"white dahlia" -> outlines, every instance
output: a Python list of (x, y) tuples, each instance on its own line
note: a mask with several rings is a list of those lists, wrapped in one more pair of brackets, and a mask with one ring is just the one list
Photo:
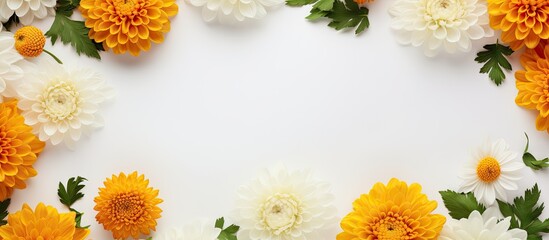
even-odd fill
[(153, 239), (162, 240), (217, 240), (218, 237), (221, 231), (219, 228), (215, 228), (215, 224), (211, 221), (201, 220), (203, 221), (197, 221), (193, 223), (182, 228), (176, 228), (172, 229), (165, 233), (160, 234)]
[(191, 4), (197, 7), (202, 7), (202, 14), (205, 21), (210, 22), (217, 18), (222, 23), (232, 23), (237, 21), (240, 22), (249, 19), (258, 19), (264, 17), (267, 13), (267, 8), (277, 6), (283, 4), (285, 0), (186, 0)]
[(464, 218), (459, 220), (451, 219), (445, 225), (439, 237), (439, 240), (527, 240), (527, 232), (521, 229), (510, 229), (509, 231), (511, 217), (508, 217), (502, 220), (497, 217), (497, 208), (488, 208), (482, 215), (477, 211), (473, 211), (468, 218)]
[(12, 33), (8, 32), (0, 32), (0, 103), (3, 97), (15, 97), (16, 95), (15, 86), (23, 76), (24, 72), (22, 66), (29, 63), (15, 50), (14, 45), (15, 40)]
[(336, 209), (333, 205), (334, 196), (329, 192), (330, 186), (313, 178), (311, 171), (297, 171), (289, 172), (285, 167), (279, 167), (270, 170), (266, 170), (256, 179), (249, 184), (239, 188), (235, 223), (241, 227), (240, 235), (246, 236), (245, 239), (260, 240), (316, 240), (325, 235), (324, 230), (329, 230), (335, 222)]
[(493, 143), (486, 143), (475, 153), (471, 162), (466, 167), (465, 174), (461, 177), (465, 180), (461, 185), (459, 190), (465, 192), (473, 192), (475, 197), (481, 202), (487, 205), (491, 205), (495, 203), (496, 198), (507, 202), (507, 196), (506, 192), (519, 189), (516, 182), (521, 179), (520, 171), (524, 166), (521, 162), (517, 161), (517, 153), (510, 151), (508, 145), (502, 138)]
[(25, 25), (29, 25), (33, 22), (34, 18), (42, 19), (48, 16), (54, 14), (54, 8), (56, 5), (56, 0), (0, 0), (0, 22), (6, 22), (13, 14), (17, 15), (20, 21)]
[(106, 85), (104, 81), (93, 71), (89, 69), (66, 69), (64, 66), (51, 61), (40, 61), (37, 67), (26, 76), (26, 82), (21, 84), (18, 91), (20, 97), (19, 106), (25, 119), (25, 123), (31, 126), (42, 141), (49, 141), (55, 145), (64, 142), (68, 147), (72, 147), (74, 143), (79, 140), (82, 134), (89, 134), (93, 130), (103, 126), (103, 119), (98, 113), (99, 105), (108, 99), (114, 97), (114, 90)]
[(392, 17), (391, 27), (396, 33), (396, 37), (398, 42), (405, 45), (423, 46), (424, 52), (427, 56), (436, 56), (442, 47), (449, 53), (453, 53), (457, 50), (467, 52), (471, 50), (472, 46), (471, 40), (476, 40), (486, 37), (492, 36), (494, 33), (489, 24), (489, 19), (487, 13), (487, 7), (485, 1), (473, 0), (396, 0), (391, 7), (389, 12)]

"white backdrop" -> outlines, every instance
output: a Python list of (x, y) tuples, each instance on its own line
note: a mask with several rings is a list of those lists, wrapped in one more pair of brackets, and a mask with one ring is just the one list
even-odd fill
[[(458, 177), (473, 150), (488, 139), (505, 138), (516, 152), (522, 152), (525, 142), (524, 131), (531, 136), (531, 152), (538, 156), (549, 156), (549, 134), (535, 130), (535, 114), (514, 105), (516, 90), (512, 76), (499, 88), (478, 73), (480, 65), (474, 62), (475, 52), (426, 58), (420, 49), (400, 46), (394, 40), (389, 26), (390, 18), (386, 11), (392, 1), (378, 1), (370, 5), (371, 28), (356, 38), (352, 32), (340, 33), (325, 26), (326, 22), (312, 23), (305, 20), (310, 7), (298, 8), (282, 7), (270, 12), (265, 19), (238, 26), (203, 23), (199, 10), (180, 1), (180, 13), (172, 20), (172, 29), (163, 45), (154, 45), (151, 51), (137, 58), (102, 52), (102, 62), (78, 56), (69, 47), (58, 44), (46, 47), (70, 65), (93, 67), (118, 91), (117, 98), (102, 109), (107, 127), (80, 141), (73, 152), (62, 146), (48, 146), (35, 165), (39, 175), (28, 182), (28, 188), (13, 195), (12, 211), (19, 209), (24, 202), (34, 205), (41, 201), (62, 208), (56, 197), (57, 183), (78, 175), (88, 178), (85, 198), (74, 206), (85, 213), (83, 224), (91, 224), (93, 239), (113, 239), (94, 219), (93, 199), (105, 178), (120, 172), (138, 171), (146, 175), (165, 201), (161, 206), (164, 211), (158, 223), (158, 230), (183, 225), (203, 216), (212, 219), (232, 213), (237, 187), (248, 182), (260, 169), (283, 163), (292, 168), (313, 168), (317, 177), (332, 184), (340, 217), (350, 211), (352, 202), (379, 180), (385, 183), (392, 177), (423, 184), (425, 194), (439, 202), (438, 212), (447, 213), (438, 194), (438, 190), (457, 189), (461, 182)], [(549, 172), (535, 172), (525, 168), (520, 193), (538, 182), (543, 193), (542, 200), (549, 201)], [(334, 239), (339, 230), (337, 225), (323, 240)], [(46, 31), (52, 19), (38, 24)], [(513, 60), (515, 69), (519, 69), (517, 53)], [(474, 49), (479, 50), (484, 43), (476, 43)]]

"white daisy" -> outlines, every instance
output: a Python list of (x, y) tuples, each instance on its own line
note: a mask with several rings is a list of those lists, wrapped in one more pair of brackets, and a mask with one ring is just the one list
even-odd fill
[(445, 225), (439, 237), (439, 240), (527, 240), (527, 232), (517, 228), (509, 230), (510, 224), (510, 217), (501, 220), (495, 215), (498, 210), (494, 207), (493, 207), (486, 210), (482, 215), (477, 211), (473, 211), (468, 218), (464, 218), (459, 220), (451, 219)]
[(202, 7), (202, 14), (205, 21), (209, 22), (215, 20), (216, 18), (222, 23), (227, 23), (240, 22), (249, 19), (258, 19), (264, 17), (267, 13), (267, 8), (277, 6), (283, 4), (285, 0), (186, 0), (191, 4), (197, 7)]
[(17, 15), (21, 23), (25, 25), (29, 25), (33, 22), (34, 18), (42, 19), (48, 16), (54, 14), (54, 8), (56, 5), (56, 0), (0, 0), (0, 22), (6, 22), (13, 14)]
[(175, 228), (165, 233), (160, 234), (153, 239), (162, 240), (217, 240), (218, 237), (221, 231), (219, 228), (215, 228), (214, 223), (215, 222), (202, 220), (203, 221), (197, 221), (193, 223), (182, 228)]
[(281, 166), (274, 169), (266, 170), (256, 179), (249, 184), (239, 188), (235, 223), (241, 227), (240, 235), (245, 236), (244, 239), (261, 240), (316, 240), (325, 235), (324, 231), (330, 228), (335, 222), (336, 209), (333, 205), (334, 196), (329, 191), (329, 185), (313, 178), (311, 171), (296, 171), (290, 172), (285, 168)]
[(3, 97), (15, 97), (16, 93), (15, 89), (16, 85), (23, 76), (24, 72), (22, 68), (25, 64), (29, 63), (15, 50), (14, 45), (15, 40), (12, 33), (8, 32), (0, 32), (0, 103)]
[(114, 96), (114, 90), (106, 85), (104, 81), (92, 69), (65, 69), (64, 66), (51, 61), (41, 61), (26, 77), (26, 82), (20, 85), (18, 92), (20, 96), (19, 107), (23, 112), (22, 114), (25, 118), (25, 123), (31, 126), (42, 141), (49, 141), (55, 145), (64, 142), (68, 147), (72, 147), (74, 143), (79, 140), (82, 134), (90, 134), (91, 130), (102, 127), (104, 123), (102, 118), (98, 113), (100, 104)]
[(508, 145), (502, 138), (493, 143), (486, 143), (474, 154), (473, 161), (466, 166), (466, 170), (463, 176), (464, 181), (460, 187), (460, 191), (467, 192), (473, 192), (475, 197), (481, 202), (488, 205), (494, 204), (496, 198), (507, 202), (507, 196), (506, 191), (510, 191), (519, 189), (516, 183), (521, 177), (519, 171), (523, 168), (523, 164), (516, 160), (517, 153), (510, 151)]
[(391, 7), (389, 11), (392, 18), (391, 28), (396, 31), (396, 37), (398, 42), (405, 45), (423, 46), (424, 52), (427, 56), (436, 56), (442, 47), (449, 53), (453, 53), (457, 50), (467, 52), (471, 50), (472, 46), (471, 40), (476, 40), (486, 37), (492, 36), (494, 33), (489, 24), (489, 20), (485, 1), (475, 0), (396, 0)]

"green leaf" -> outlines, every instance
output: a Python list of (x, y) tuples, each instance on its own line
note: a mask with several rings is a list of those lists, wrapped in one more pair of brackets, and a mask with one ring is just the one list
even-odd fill
[(310, 13), (311, 14), (307, 16), (306, 19), (311, 20), (316, 20), (323, 17), (327, 17), (325, 16), (330, 12), (320, 10), (315, 8), (313, 8)]
[(313, 9), (318, 9), (322, 11), (330, 11), (333, 7), (335, 0), (320, 0), (313, 5)]
[(58, 195), (60, 199), (60, 202), (69, 208), (71, 208), (74, 203), (80, 199), (84, 197), (84, 194), (80, 192), (85, 186), (86, 185), (81, 184), (82, 182), (88, 180), (84, 178), (79, 176), (75, 178), (73, 177), (68, 180), (66, 187), (60, 182), (59, 181)]
[(528, 234), (528, 240), (541, 239), (541, 233), (549, 233), (549, 218), (542, 221), (539, 218), (544, 209), (544, 203), (538, 204), (541, 193), (536, 183), (533, 188), (525, 191), (524, 197), (518, 197), (514, 199), (513, 204), (504, 202), (500, 200), (497, 200), (501, 213), (506, 217), (511, 217), (511, 224), (510, 228), (519, 228), (525, 230)]
[(523, 161), (525, 165), (535, 170), (541, 170), (541, 169), (549, 167), (549, 158), (541, 159), (542, 160), (537, 160), (535, 156), (528, 152), (529, 144), (529, 138), (527, 134), (525, 132), (525, 134), (527, 141), (523, 156)]
[(303, 6), (315, 3), (319, 0), (287, 0), (286, 3), (286, 5), (291, 6)]
[(511, 55), (514, 51), (510, 47), (502, 45), (497, 42), (497, 43), (484, 46), (485, 51), (478, 52), (475, 60), (479, 63), (484, 63), (483, 67), (480, 69), (480, 73), (489, 73), (489, 77), (495, 84), (499, 86), (504, 81), (505, 77), (503, 70), (504, 69), (511, 71), (512, 67), (506, 57)]
[(459, 193), (449, 190), (445, 191), (440, 191), (444, 204), (449, 211), (449, 214), (452, 218), (457, 219), (468, 218), (471, 212), (478, 211), (482, 214), (486, 209), (483, 205), (479, 203), (472, 193)]
[(235, 225), (231, 225), (228, 227), (224, 229), (224, 217), (217, 219), (215, 225), (216, 228), (223, 229), (218, 237), (219, 240), (237, 240), (237, 231), (238, 233), (240, 227)]
[(88, 35), (89, 29), (85, 27), (84, 22), (72, 20), (67, 16), (63, 14), (56, 14), (55, 19), (49, 31), (47, 31), (45, 35), (51, 38), (52, 44), (55, 44), (58, 38), (65, 44), (71, 44), (79, 55), (83, 53), (84, 54), (90, 57), (100, 59), (99, 51), (94, 41), (90, 39)]
[(361, 7), (355, 2), (351, 0), (348, 0), (344, 3), (338, 0), (333, 3), (333, 7), (326, 16), (331, 19), (331, 22), (327, 25), (337, 30), (341, 30), (347, 28), (355, 28), (356, 26), (355, 34), (359, 34), (369, 27), (369, 21), (368, 17), (369, 11), (366, 7)]
[(78, 228), (82, 228), (86, 229), (90, 227), (90, 225), (86, 226), (81, 226), (81, 223), (82, 217), (84, 213), (78, 211), (72, 208), (70, 208), (70, 210), (76, 213), (75, 220), (77, 229)]
[(9, 198), (1, 202), (0, 203), (0, 226), (6, 225), (7, 224), (7, 220), (6, 219), (8, 216), (9, 215), (8, 208), (11, 202), (11, 198), (10, 200)]

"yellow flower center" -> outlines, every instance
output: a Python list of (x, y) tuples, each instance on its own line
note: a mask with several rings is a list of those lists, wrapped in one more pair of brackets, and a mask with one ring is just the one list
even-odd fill
[(477, 166), (477, 174), (478, 178), (484, 182), (489, 183), (494, 181), (498, 179), (501, 173), (501, 169), (498, 161), (495, 159), (491, 157), (486, 157), (479, 162)]
[(414, 239), (418, 235), (413, 229), (409, 227), (406, 221), (409, 217), (401, 216), (397, 213), (389, 212), (386, 216), (376, 222), (372, 228), (373, 234), (378, 237), (375, 239), (382, 240), (395, 240)]
[(116, 13), (120, 16), (133, 16), (138, 14), (139, 4), (137, 4), (132, 0), (114, 0), (113, 2), (115, 9)]
[(80, 112), (80, 106), (81, 101), (79, 93), (75, 87), (72, 83), (68, 83), (64, 81), (58, 81), (49, 85), (43, 92), (39, 99), (41, 101), (41, 105), (44, 110), (44, 113), (54, 122), (62, 121), (67, 119), (69, 120), (71, 119)]
[(302, 218), (303, 209), (299, 200), (292, 195), (278, 193), (270, 197), (262, 204), (260, 211), (261, 222), (262, 222), (266, 229), (270, 230), (273, 234), (278, 235), (284, 232), (289, 231), (302, 223), (303, 219)]
[(113, 220), (122, 223), (132, 224), (139, 223), (144, 221), (143, 216), (146, 209), (145, 204), (139, 193), (135, 192), (130, 192), (126, 193), (122, 193), (113, 198), (109, 203), (109, 215), (113, 217)]
[(45, 37), (41, 30), (33, 26), (25, 26), (16, 31), (14, 35), (15, 41), (15, 48), (22, 56), (27, 57), (36, 57), (40, 55), (43, 51), (44, 46), (46, 41)]

